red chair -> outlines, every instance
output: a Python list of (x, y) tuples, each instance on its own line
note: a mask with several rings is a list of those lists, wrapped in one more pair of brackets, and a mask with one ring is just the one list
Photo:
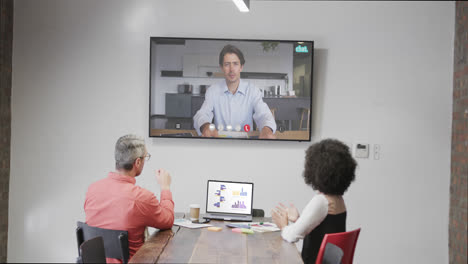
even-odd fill
[(333, 244), (339, 247), (343, 252), (343, 256), (341, 260), (341, 264), (352, 264), (353, 262), (354, 253), (357, 242), (358, 237), (361, 229), (359, 228), (352, 231), (346, 232), (327, 234), (326, 233), (324, 237), (316, 260), (316, 264), (322, 264), (327, 243)]

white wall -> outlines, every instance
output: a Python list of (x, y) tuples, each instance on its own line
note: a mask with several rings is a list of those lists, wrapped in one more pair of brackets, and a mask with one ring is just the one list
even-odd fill
[[(83, 0), (16, 0), (14, 18), (11, 166), (9, 208), (8, 262), (71, 262), (77, 255), (75, 233), (76, 221), (84, 219), (83, 205), (87, 185), (102, 178), (113, 169), (113, 147), (117, 138), (127, 132), (148, 136), (149, 56), (149, 36), (286, 39), (309, 39), (315, 41), (316, 51), (314, 76), (313, 141), (333, 137), (349, 143), (359, 142), (382, 145), (381, 160), (360, 160), (356, 181), (345, 196), (348, 208), (348, 230), (362, 227), (355, 258), (355, 263), (448, 263), (448, 222), (454, 23), (455, 2), (361, 2), (251, 1), (252, 12), (246, 14), (238, 12), (231, 1), (200, 0), (145, 1)], [(147, 138), (148, 148), (153, 157), (136, 183), (159, 194), (153, 171), (161, 166), (171, 171), (176, 211), (186, 211), (190, 203), (204, 203), (206, 179), (246, 180), (255, 182), (255, 207), (269, 211), (278, 201), (293, 202), (301, 209), (314, 193), (304, 183), (301, 175), (305, 148), (311, 143), (222, 141), (159, 139)]]

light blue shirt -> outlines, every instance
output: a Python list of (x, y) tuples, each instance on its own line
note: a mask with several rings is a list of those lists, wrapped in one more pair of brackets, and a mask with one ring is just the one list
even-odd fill
[(229, 91), (225, 80), (224, 80), (212, 85), (207, 89), (204, 102), (193, 118), (194, 123), (194, 127), (199, 135), (201, 135), (200, 126), (206, 123), (212, 123), (214, 115), (214, 122), (217, 130), (219, 123), (223, 125), (225, 131), (228, 124), (232, 126), (234, 132), (237, 125), (241, 126), (241, 131), (244, 131), (244, 127), (247, 123), (252, 131), (253, 127), (253, 119), (260, 130), (265, 126), (271, 128), (274, 134), (276, 131), (276, 123), (268, 106), (262, 99), (262, 95), (259, 89), (247, 81), (240, 80), (239, 87), (234, 95)]

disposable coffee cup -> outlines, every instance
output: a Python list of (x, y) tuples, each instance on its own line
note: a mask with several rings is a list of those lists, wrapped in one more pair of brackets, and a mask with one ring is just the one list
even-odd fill
[(190, 220), (193, 221), (198, 220), (199, 218), (200, 209), (200, 205), (198, 204), (191, 204), (190, 207)]

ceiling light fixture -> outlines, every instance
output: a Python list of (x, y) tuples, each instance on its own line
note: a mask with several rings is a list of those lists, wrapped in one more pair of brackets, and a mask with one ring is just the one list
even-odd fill
[(233, 0), (233, 1), (238, 8), (240, 12), (249, 12), (249, 8), (250, 0)]

